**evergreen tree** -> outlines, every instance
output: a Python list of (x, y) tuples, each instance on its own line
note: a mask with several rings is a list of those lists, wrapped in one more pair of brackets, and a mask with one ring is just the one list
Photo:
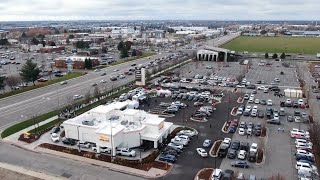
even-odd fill
[(269, 54), (267, 53), (265, 53), (265, 59), (268, 59), (269, 58)]
[(280, 55), (280, 59), (285, 59), (286, 57), (285, 53), (283, 53)]
[(272, 57), (274, 59), (278, 58), (278, 56), (275, 52)]
[(21, 75), (23, 79), (27, 82), (30, 81), (32, 81), (35, 86), (35, 83), (34, 83), (38, 78), (40, 71), (38, 67), (37, 68), (37, 63), (33, 63), (31, 60), (27, 60), (27, 61), (22, 67), (19, 74)]
[(136, 49), (133, 49), (132, 52), (131, 56), (137, 56), (137, 54)]

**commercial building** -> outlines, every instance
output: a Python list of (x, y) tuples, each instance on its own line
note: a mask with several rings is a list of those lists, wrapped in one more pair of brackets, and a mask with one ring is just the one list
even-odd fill
[(151, 114), (141, 110), (131, 109), (127, 108), (131, 101), (126, 101), (122, 102), (117, 102), (107, 105), (102, 105), (76, 117), (68, 120), (63, 123), (65, 130), (65, 136), (68, 138), (77, 139), (83, 142), (90, 142), (95, 143), (99, 152), (100, 147), (105, 147), (110, 148), (113, 156), (115, 156), (116, 148), (131, 148), (138, 147), (146, 141), (153, 142), (155, 148), (169, 135), (173, 123), (165, 122), (165, 118), (162, 118), (157, 115)]
[(198, 60), (211, 61), (223, 61), (227, 62), (228, 56), (230, 51), (226, 49), (216, 47), (208, 46), (207, 46), (203, 49), (198, 51), (197, 54), (197, 58)]
[(100, 63), (100, 62), (99, 58), (95, 57), (89, 57), (83, 56), (81, 57), (77, 56), (73, 56), (71, 57), (60, 57), (54, 60), (55, 64), (54, 63), (55, 67), (60, 68), (67, 68), (67, 64), (72, 64), (74, 70), (75, 69), (84, 69), (85, 67), (85, 59), (91, 59), (93, 67), (99, 65)]
[(65, 50), (65, 47), (63, 46), (46, 46), (39, 49), (40, 53), (50, 53), (55, 52), (60, 53), (60, 52)]

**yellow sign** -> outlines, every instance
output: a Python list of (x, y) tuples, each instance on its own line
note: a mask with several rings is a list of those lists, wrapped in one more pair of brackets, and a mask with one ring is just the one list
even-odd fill
[(164, 122), (163, 122), (159, 124), (159, 130), (163, 128), (164, 126)]
[(100, 135), (99, 138), (99, 140), (107, 142), (109, 142), (109, 138), (103, 135)]

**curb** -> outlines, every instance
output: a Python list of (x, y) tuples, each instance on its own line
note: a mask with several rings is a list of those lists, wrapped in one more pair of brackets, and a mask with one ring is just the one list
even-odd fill
[(210, 170), (208, 169), (212, 170), (210, 169), (214, 170), (214, 168), (204, 168), (200, 170), (199, 170), (194, 178), (194, 180), (200, 180), (198, 177), (198, 176), (201, 172), (205, 170)]
[[(242, 104), (244, 102), (244, 98), (242, 96), (237, 99), (237, 103)], [(240, 98), (242, 98), (241, 102), (240, 99)]]
[(225, 122), (221, 130), (222, 130), (222, 132), (227, 134), (228, 132), (224, 130), (224, 128), (227, 124), (227, 122)]
[(234, 109), (239, 107), (233, 107), (233, 108), (230, 113), (230, 115), (235, 116), (237, 116), (237, 114), (232, 112), (234, 111)]
[[(216, 140), (212, 146), (209, 152), (209, 154), (210, 156), (215, 158), (219, 156), (217, 155), (212, 155), (211, 152), (212, 151), (214, 147), (217, 142), (222, 142), (222, 140)], [(219, 152), (220, 146), (219, 147), (217, 151), (218, 152)], [(220, 145), (221, 145), (221, 144), (220, 143)]]

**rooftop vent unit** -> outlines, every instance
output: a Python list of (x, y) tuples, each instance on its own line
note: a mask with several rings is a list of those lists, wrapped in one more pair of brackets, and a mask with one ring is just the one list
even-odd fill
[(114, 116), (116, 115), (112, 116), (111, 116), (109, 120), (119, 120), (119, 116)]
[(94, 121), (92, 120), (83, 120), (82, 123), (83, 125), (92, 126), (94, 125)]

